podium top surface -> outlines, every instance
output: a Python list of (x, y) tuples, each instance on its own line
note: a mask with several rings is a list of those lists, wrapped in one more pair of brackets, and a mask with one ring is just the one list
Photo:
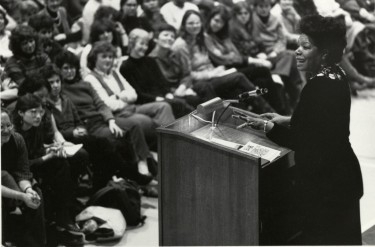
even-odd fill
[[(214, 128), (211, 123), (207, 123), (212, 120), (212, 113), (203, 115), (202, 114), (196, 115), (203, 120), (199, 120), (191, 115), (197, 113), (194, 112), (179, 119), (168, 125), (158, 128), (158, 132), (161, 133), (171, 134), (181, 136), (211, 145), (226, 151), (234, 153), (243, 156), (257, 159), (260, 157), (253, 156), (247, 153), (241, 151), (238, 149), (250, 141), (257, 144), (276, 150), (280, 151), (280, 158), (292, 151), (289, 148), (282, 147), (268, 139), (263, 131), (254, 130), (249, 127), (238, 129), (235, 128), (243, 123), (243, 120), (232, 118), (233, 110), (241, 112), (245, 114), (251, 115), (251, 113), (230, 106), (221, 117), (219, 122)], [(220, 110), (215, 113), (215, 124), (222, 111), (222, 110)], [(268, 161), (262, 159), (262, 166), (267, 165)], [(201, 121), (206, 120), (207, 122)]]

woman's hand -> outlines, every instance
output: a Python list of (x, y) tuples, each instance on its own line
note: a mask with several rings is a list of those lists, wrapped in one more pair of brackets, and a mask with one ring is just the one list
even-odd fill
[(260, 118), (255, 118), (248, 116), (247, 115), (248, 122), (247, 120), (249, 126), (254, 129), (263, 131), (267, 133), (268, 132), (273, 128), (274, 124), (274, 123), (269, 120), (267, 120)]
[(160, 102), (160, 101), (164, 101), (166, 99), (163, 97), (157, 96), (155, 99), (155, 101)]
[(31, 188), (28, 188), (26, 192), (23, 194), (23, 198), (22, 198), (24, 202), (29, 208), (36, 209), (40, 206), (40, 201), (41, 199), (37, 192), (35, 191), (30, 187)]
[(75, 138), (79, 138), (87, 135), (88, 133), (86, 129), (82, 127), (76, 127), (73, 131), (73, 135)]
[(176, 96), (183, 97), (185, 96), (186, 86), (187, 85), (182, 84), (180, 85), (179, 86), (175, 91), (174, 94)]
[(114, 119), (110, 119), (109, 122), (109, 128), (112, 134), (115, 135), (116, 138), (121, 137), (123, 137), (123, 130), (116, 124)]
[(261, 117), (270, 121), (274, 123), (276, 123), (283, 126), (288, 127), (290, 123), (290, 117), (288, 116), (282, 116), (276, 113), (265, 113), (260, 115)]
[(170, 99), (170, 100), (174, 99), (174, 97), (172, 93), (167, 93), (165, 96), (166, 99)]

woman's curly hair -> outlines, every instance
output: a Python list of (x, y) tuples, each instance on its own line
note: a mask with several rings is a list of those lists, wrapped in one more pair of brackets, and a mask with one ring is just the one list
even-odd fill
[(327, 56), (325, 61), (328, 65), (337, 63), (341, 60), (345, 48), (347, 43), (346, 40), (346, 29), (345, 22), (344, 18), (338, 17), (325, 17), (318, 15), (309, 15), (302, 18), (299, 27), (300, 33), (307, 35), (311, 40), (314, 45), (321, 51), (327, 51)]
[(35, 52), (36, 52), (38, 45), (38, 37), (34, 29), (27, 25), (22, 25), (24, 24), (17, 26), (12, 32), (11, 36), (10, 37), (10, 42), (9, 47), (15, 56), (22, 56), (23, 54), (21, 47), (21, 43), (25, 40), (32, 39), (34, 39), (35, 43)]

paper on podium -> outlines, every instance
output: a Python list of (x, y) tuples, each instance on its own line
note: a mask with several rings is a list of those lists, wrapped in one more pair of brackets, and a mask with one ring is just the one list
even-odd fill
[(260, 157), (267, 160), (271, 162), (280, 155), (281, 152), (277, 150), (264, 146), (249, 141), (248, 143), (238, 150), (251, 154), (257, 157)]
[(67, 155), (68, 156), (70, 157), (76, 154), (78, 151), (79, 150), (82, 148), (83, 144), (75, 144), (77, 145), (65, 146), (64, 145), (64, 149)]

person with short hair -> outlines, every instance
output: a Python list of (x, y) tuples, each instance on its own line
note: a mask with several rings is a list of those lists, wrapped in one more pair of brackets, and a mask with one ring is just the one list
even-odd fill
[(351, 100), (349, 83), (345, 73), (338, 65), (343, 55), (346, 44), (346, 35), (345, 24), (334, 18), (317, 15), (312, 15), (301, 18), (299, 46), (295, 52), (298, 69), (306, 73), (308, 79), (306, 85), (302, 88), (301, 97), (291, 118), (272, 113), (261, 114), (261, 118), (255, 118), (252, 127), (266, 132), (267, 137), (279, 144), (291, 148), (295, 153), (295, 164), (296, 199), (294, 211), (296, 215), (289, 215), (286, 219), (291, 219), (295, 216), (301, 224), (301, 234), (295, 238), (293, 244), (298, 245), (362, 245), (359, 201), (363, 194), (363, 185), (360, 165), (349, 141), (350, 129), (350, 110)]
[(208, 100), (212, 98), (216, 95), (214, 91), (211, 86), (207, 83), (205, 84), (206, 88), (202, 88), (199, 93), (195, 92), (191, 77), (183, 75), (183, 70), (180, 66), (179, 62), (178, 57), (172, 49), (173, 44), (176, 38), (176, 32), (174, 27), (168, 24), (161, 24), (155, 33), (154, 42), (155, 40), (156, 46), (149, 55), (151, 57), (156, 61), (163, 75), (167, 81), (167, 85), (174, 96), (183, 98), (191, 105), (195, 107), (199, 104)]
[(121, 67), (120, 72), (129, 82), (133, 87), (138, 95), (138, 97), (135, 102), (139, 104), (157, 104), (161, 103), (168, 104), (172, 107), (173, 113), (177, 118), (181, 117), (193, 111), (195, 109), (182, 98), (175, 97), (171, 92), (168, 86), (168, 83), (161, 72), (156, 62), (151, 58), (146, 56), (146, 52), (148, 48), (149, 36), (145, 30), (139, 29), (134, 29), (129, 35), (129, 59), (124, 62)]
[[(37, 186), (30, 169), (30, 165), (28, 159), (28, 152), (23, 137), (18, 133), (14, 131), (9, 112), (2, 108), (1, 113), (1, 174), (2, 188), (1, 192), (2, 198), (2, 225), (3, 229), (2, 240), (15, 242), (18, 246), (44, 246), (46, 242), (46, 232), (44, 220), (44, 201), (40, 190)], [(15, 221), (8, 215), (18, 208), (21, 212), (20, 221)]]

